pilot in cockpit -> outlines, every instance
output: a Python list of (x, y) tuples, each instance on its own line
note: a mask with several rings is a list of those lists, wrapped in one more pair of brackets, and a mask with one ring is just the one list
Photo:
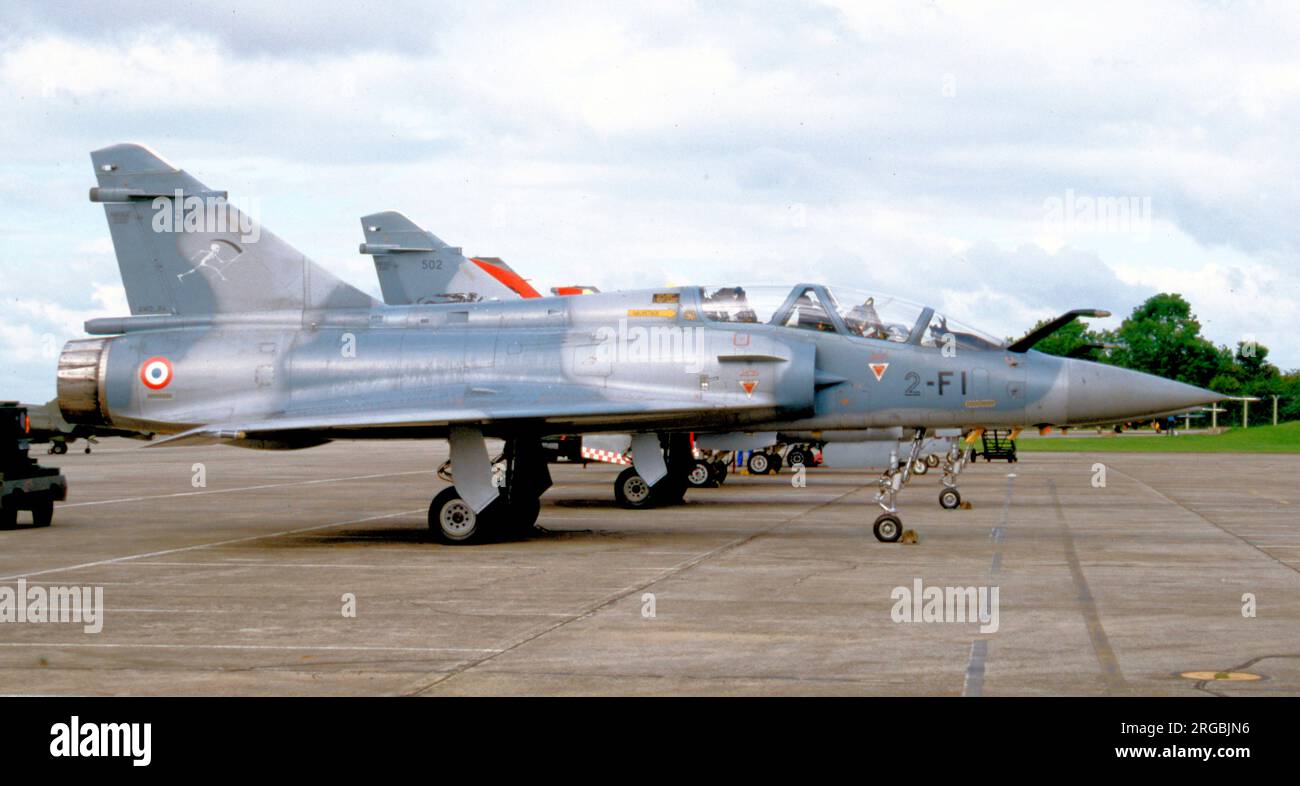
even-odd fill
[(732, 322), (753, 323), (757, 322), (756, 312), (749, 306), (744, 288), (739, 286), (720, 288), (711, 294), (706, 294), (703, 305), (703, 310), (708, 317), (716, 321), (725, 322)]
[(846, 325), (854, 334), (867, 338), (880, 339), (888, 339), (888, 334), (875, 308), (874, 297), (868, 297), (865, 302), (852, 308), (844, 317)]
[(808, 290), (797, 297), (793, 304), (792, 312), (796, 317), (796, 326), (802, 329), (810, 329), (825, 332), (834, 332), (835, 328), (822, 304), (811, 296)]

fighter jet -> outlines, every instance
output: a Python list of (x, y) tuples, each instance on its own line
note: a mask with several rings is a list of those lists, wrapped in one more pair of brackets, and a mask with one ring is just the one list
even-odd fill
[[(636, 498), (681, 499), (691, 463), (689, 433), (788, 432), (858, 429), (903, 429), (918, 447), (929, 429), (1070, 425), (1158, 415), (1222, 399), (1213, 392), (1128, 370), (1035, 352), (1027, 341), (1009, 344), (923, 307), (880, 294), (803, 282), (792, 286), (681, 286), (565, 296), (388, 307), (336, 278), (235, 208), (223, 195), (139, 144), (119, 144), (91, 153), (98, 185), (89, 196), (104, 207), (132, 315), (87, 321), (88, 338), (67, 342), (58, 365), (59, 406), (68, 422), (166, 434), (152, 447), (201, 443), (295, 450), (338, 439), (447, 439), (455, 484), (437, 494), (429, 507), (429, 526), (445, 542), (468, 543), (532, 527), (551, 479), (539, 445), (543, 434), (631, 432), (633, 463), (620, 477), (619, 494)], [(872, 531), (882, 541), (898, 540), (903, 530), (893, 499), (909, 466), (887, 470)], [(497, 484), (487, 450), (486, 437), (505, 440), (505, 471)], [(186, 218), (161, 231), (155, 213), (181, 209)], [(222, 260), (219, 270), (204, 264), (215, 244)]]

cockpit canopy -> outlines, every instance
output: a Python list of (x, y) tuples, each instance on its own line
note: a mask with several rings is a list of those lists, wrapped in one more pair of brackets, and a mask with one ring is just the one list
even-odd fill
[(831, 288), (815, 284), (801, 284), (791, 288), (769, 285), (750, 287), (734, 286), (701, 288), (701, 308), (704, 317), (715, 322), (769, 324), (898, 343), (907, 343), (936, 347), (948, 345), (970, 349), (994, 349), (1004, 347), (1004, 342), (990, 335), (949, 319), (934, 310), (893, 296), (840, 287)]

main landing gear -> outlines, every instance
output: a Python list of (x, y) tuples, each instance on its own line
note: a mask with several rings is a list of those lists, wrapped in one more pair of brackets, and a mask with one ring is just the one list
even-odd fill
[(681, 503), (688, 488), (697, 485), (697, 480), (703, 480), (705, 485), (720, 483), (726, 476), (725, 466), (719, 471), (712, 465), (694, 458), (691, 448), (689, 434), (672, 434), (661, 437), (656, 434), (638, 434), (633, 437), (632, 450), (634, 465), (621, 472), (615, 481), (614, 488), (615, 498), (619, 505), (633, 510)]
[(442, 490), (433, 499), (428, 512), (428, 524), (437, 539), (446, 544), (470, 544), (525, 537), (533, 531), (540, 512), (540, 496), (552, 483), (540, 439), (521, 437), (508, 438), (503, 455), (495, 462), (489, 461), (482, 434), (477, 429), (453, 429), (450, 439), (454, 476), (443, 475), (454, 481), (454, 485)]
[(749, 456), (746, 466), (750, 473), (756, 475), (765, 475), (771, 472), (779, 472), (782, 465), (782, 459), (780, 453), (775, 450), (768, 451), (756, 451)]

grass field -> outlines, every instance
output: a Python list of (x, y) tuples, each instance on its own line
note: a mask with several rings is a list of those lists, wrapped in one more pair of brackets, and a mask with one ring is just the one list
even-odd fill
[(1144, 433), (1123, 436), (1117, 435), (1094, 437), (1023, 437), (1017, 441), (1017, 450), (1028, 452), (1187, 452), (1228, 453), (1300, 453), (1300, 422), (1290, 422), (1275, 426), (1253, 426), (1248, 429), (1232, 428), (1218, 435), (1198, 434), (1170, 436), (1152, 433), (1148, 436)]

